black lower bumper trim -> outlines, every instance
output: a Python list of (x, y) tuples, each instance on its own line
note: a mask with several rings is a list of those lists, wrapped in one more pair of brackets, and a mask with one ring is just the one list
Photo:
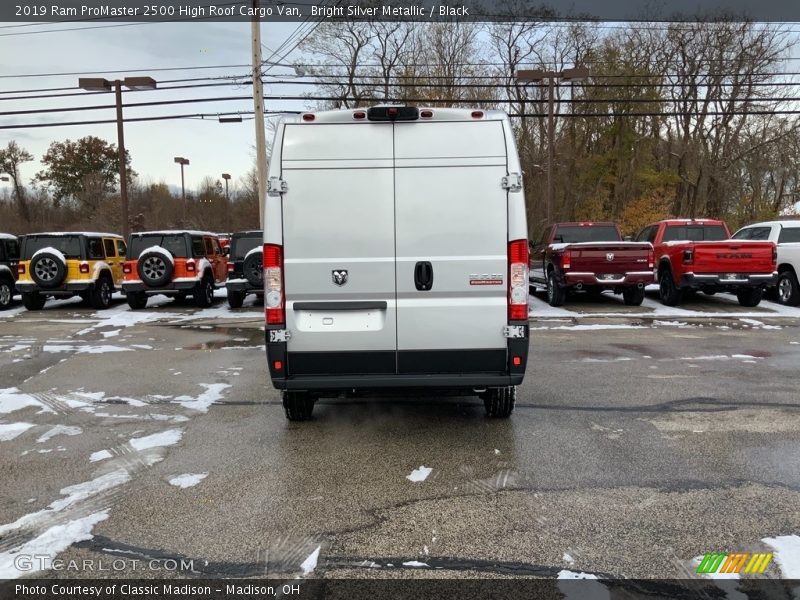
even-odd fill
[(523, 380), (523, 374), (515, 375), (501, 375), (490, 373), (473, 373), (465, 375), (449, 374), (427, 375), (395, 375), (331, 376), (293, 376), (287, 379), (273, 378), (272, 382), (276, 389), (287, 390), (336, 390), (382, 388), (411, 388), (415, 387), (430, 388), (435, 387), (451, 389), (456, 388), (468, 388), (501, 387), (521, 384)]

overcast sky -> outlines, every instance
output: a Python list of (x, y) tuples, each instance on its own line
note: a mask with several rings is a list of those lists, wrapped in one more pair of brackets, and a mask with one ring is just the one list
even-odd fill
[[(139, 24), (83, 30), (32, 34), (38, 30), (88, 27), (91, 23), (71, 25), (39, 24), (27, 27), (9, 27), (9, 23), (0, 23), (0, 98), (27, 94), (7, 94), (11, 91), (76, 86), (79, 75), (36, 77), (18, 77), (31, 74), (79, 72), (90, 77), (102, 71), (117, 71), (101, 75), (109, 79), (133, 75), (149, 75), (166, 86), (187, 85), (183, 83), (166, 83), (170, 80), (227, 75), (248, 76), (248, 67), (221, 69), (195, 69), (211, 65), (247, 65), (251, 62), (250, 23), (193, 23)], [(236, 181), (254, 165), (254, 121), (221, 125), (214, 116), (205, 121), (191, 119), (125, 123), (125, 140), (134, 168), (143, 182), (161, 182), (180, 187), (180, 169), (172, 158), (183, 155), (192, 162), (186, 169), (187, 189), (194, 189), (206, 175), (217, 177), (227, 171)], [(33, 154), (36, 160), (25, 165), (22, 173), (27, 183), (41, 167), (39, 160), (51, 142), (93, 135), (117, 144), (116, 124), (87, 125), (0, 130), (0, 146), (5, 147), (12, 138)], [(234, 101), (132, 108), (125, 109), (125, 118), (175, 114), (253, 111), (252, 98)], [(227, 86), (168, 91), (125, 92), (123, 99), (125, 103), (208, 97), (252, 96), (252, 86), (234, 87)], [(113, 93), (29, 100), (2, 100), (0, 112), (37, 109), (114, 104)], [(30, 115), (0, 116), (0, 124), (101, 120), (115, 119), (114, 108), (99, 110)], [(262, 23), (264, 59), (296, 29), (297, 23)], [(301, 110), (304, 102), (266, 101), (267, 110)], [(265, 94), (276, 93), (297, 95), (310, 90), (287, 85), (265, 88)], [(275, 67), (271, 73), (292, 73), (291, 69)], [(175, 67), (190, 67), (194, 70), (158, 71)], [(296, 52), (284, 60), (289, 61), (299, 56)]]

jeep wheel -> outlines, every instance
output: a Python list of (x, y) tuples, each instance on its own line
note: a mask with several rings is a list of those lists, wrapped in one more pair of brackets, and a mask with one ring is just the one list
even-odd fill
[(704, 295), (711, 296), (713, 296), (718, 292), (714, 289), (704, 289), (703, 292)]
[(263, 287), (263, 263), (262, 252), (255, 252), (247, 255), (243, 263), (243, 274), (249, 283), (255, 287)]
[(126, 297), (127, 302), (130, 308), (134, 310), (142, 309), (146, 307), (147, 301), (147, 295), (143, 292), (127, 292)]
[(286, 416), (289, 421), (306, 421), (312, 419), (313, 408), (316, 400), (307, 392), (295, 392), (285, 391), (282, 398)]
[(4, 310), (8, 308), (12, 302), (13, 290), (13, 284), (6, 280), (2, 280), (0, 283), (0, 310)]
[(204, 277), (196, 286), (193, 295), (196, 306), (200, 308), (206, 308), (210, 307), (213, 301), (214, 287), (212, 282), (208, 277)]
[(22, 293), (22, 302), (26, 309), (31, 311), (40, 310), (43, 308), (46, 302), (46, 297), (37, 292), (30, 293)]
[(45, 289), (49, 289), (57, 287), (64, 281), (67, 272), (66, 265), (61, 257), (51, 252), (44, 251), (38, 253), (32, 260), (30, 266), (30, 271), (31, 277), (36, 284)]
[(96, 283), (89, 296), (91, 307), (97, 310), (101, 310), (109, 308), (111, 304), (112, 293), (112, 289), (108, 279), (105, 277), (101, 277)]
[(759, 287), (752, 288), (743, 289), (737, 292), (737, 298), (740, 305), (746, 307), (757, 307), (761, 300), (763, 295), (763, 289)]
[(165, 254), (155, 251), (149, 251), (142, 254), (139, 258), (137, 264), (137, 272), (141, 280), (149, 287), (159, 287), (170, 281), (174, 270), (172, 262)]
[(228, 290), (228, 303), (230, 308), (234, 309), (241, 308), (243, 304), (246, 294), (246, 292), (242, 291), (238, 291)]
[(563, 287), (559, 286), (556, 280), (556, 276), (554, 271), (552, 271), (548, 274), (547, 283), (547, 296), (548, 302), (551, 306), (556, 307), (562, 306), (564, 304), (566, 296), (566, 291)]
[(777, 299), (779, 303), (788, 306), (797, 306), (800, 302), (800, 289), (796, 275), (791, 270), (787, 270), (780, 273), (777, 286)]
[(631, 287), (623, 290), (623, 300), (625, 305), (632, 306), (640, 306), (644, 300), (645, 294), (644, 287)]
[(490, 388), (483, 396), (484, 404), (487, 416), (491, 418), (508, 418), (514, 410), (516, 397), (516, 387), (513, 386), (498, 388)]
[(682, 294), (675, 284), (671, 271), (668, 269), (664, 269), (659, 278), (659, 294), (662, 304), (669, 306), (675, 306), (680, 303)]

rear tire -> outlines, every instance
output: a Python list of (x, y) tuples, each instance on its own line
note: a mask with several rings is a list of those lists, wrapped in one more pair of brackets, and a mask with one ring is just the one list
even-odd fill
[(708, 296), (713, 296), (718, 292), (715, 290), (703, 290), (703, 294), (704, 294)]
[(645, 296), (645, 292), (644, 288), (633, 287), (624, 289), (622, 294), (623, 298), (624, 304), (630, 306), (640, 306), (643, 301)]
[(0, 283), (0, 310), (4, 310), (8, 308), (11, 304), (14, 290), (14, 283), (7, 280), (2, 280)]
[(228, 303), (230, 308), (235, 309), (241, 308), (243, 304), (246, 294), (246, 292), (242, 291), (236, 291), (228, 290)]
[(800, 288), (797, 277), (792, 271), (787, 270), (780, 273), (776, 289), (777, 291), (777, 299), (780, 304), (787, 306), (798, 306), (800, 303)]
[(564, 304), (566, 296), (566, 289), (558, 285), (554, 271), (552, 271), (548, 274), (547, 283), (547, 295), (549, 306), (559, 307)]
[(112, 288), (108, 279), (102, 276), (95, 284), (94, 288), (90, 291), (89, 299), (91, 307), (97, 310), (103, 310), (109, 308), (111, 304)]
[(286, 418), (291, 421), (307, 421), (312, 418), (313, 408), (316, 400), (307, 392), (288, 392), (283, 392), (283, 405), (285, 410)]
[(214, 287), (211, 280), (207, 277), (204, 277), (197, 285), (194, 292), (194, 300), (197, 307), (202, 308), (207, 308), (211, 306), (213, 299)]
[(516, 398), (516, 386), (507, 386), (509, 387), (495, 388), (488, 389), (483, 398), (487, 417), (492, 418), (509, 418), (514, 409)]
[(740, 305), (746, 307), (757, 307), (761, 301), (763, 294), (763, 289), (759, 287), (749, 288), (738, 291), (736, 295)]
[(141, 292), (128, 292), (126, 295), (126, 299), (128, 304), (131, 309), (136, 310), (145, 308), (147, 303), (147, 297), (145, 293)]
[(681, 291), (676, 287), (671, 271), (668, 269), (664, 269), (659, 278), (659, 294), (662, 304), (669, 306), (675, 306), (679, 304), (682, 296)]
[(46, 297), (37, 292), (22, 293), (22, 302), (26, 309), (30, 311), (37, 311), (43, 309), (46, 302)]

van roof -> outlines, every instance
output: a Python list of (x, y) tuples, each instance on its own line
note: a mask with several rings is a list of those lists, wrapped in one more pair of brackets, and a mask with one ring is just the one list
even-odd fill
[(800, 220), (782, 219), (778, 220), (759, 222), (750, 224), (742, 227), (743, 228), (747, 228), (759, 226), (768, 226), (779, 225), (783, 227), (794, 228), (800, 227)]
[[(419, 106), (419, 111), (430, 111), (433, 116), (426, 118), (420, 118), (412, 122), (440, 121), (462, 121), (466, 122), (485, 121), (495, 121), (508, 120), (508, 115), (502, 110), (487, 110), (479, 108), (452, 108)], [(325, 123), (375, 123), (364, 118), (355, 120), (353, 114), (359, 112), (366, 112), (370, 107), (353, 108), (321, 111), (306, 111), (300, 114), (284, 117), (284, 122), (291, 123), (301, 123), (305, 125), (311, 125)], [(314, 119), (310, 122), (303, 119), (303, 115), (314, 115)], [(482, 112), (482, 117), (472, 117), (475, 111)]]

